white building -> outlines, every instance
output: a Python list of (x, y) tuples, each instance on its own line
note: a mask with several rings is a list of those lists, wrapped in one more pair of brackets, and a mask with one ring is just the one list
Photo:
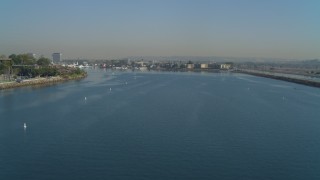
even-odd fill
[(201, 64), (201, 69), (208, 69), (208, 64)]
[(53, 63), (60, 63), (62, 60), (62, 54), (60, 53), (53, 53), (52, 55)]
[(187, 69), (194, 69), (194, 64), (187, 64)]
[(222, 69), (231, 69), (232, 65), (233, 64), (224, 63), (226, 64), (221, 64), (220, 67)]

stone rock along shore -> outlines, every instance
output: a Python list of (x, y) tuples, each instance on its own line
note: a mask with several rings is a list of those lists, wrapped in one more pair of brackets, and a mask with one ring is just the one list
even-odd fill
[(293, 78), (283, 76), (268, 74), (266, 74), (262, 72), (253, 72), (242, 70), (240, 71), (235, 71), (237, 72), (251, 75), (263, 77), (268, 78), (275, 79), (279, 80), (286, 81), (298, 84), (301, 84), (314, 87), (320, 87), (320, 82), (303, 79)]
[(8, 82), (0, 83), (0, 90), (3, 89), (7, 89), (20, 87), (37, 85), (41, 85), (52, 84), (60, 82), (62, 82), (70, 80), (77, 80), (87, 77), (84, 75), (80, 75), (75, 77), (70, 77), (64, 78), (59, 76), (55, 77), (45, 78), (39, 78), (23, 80), (24, 81), (19, 82), (13, 81), (15, 82)]

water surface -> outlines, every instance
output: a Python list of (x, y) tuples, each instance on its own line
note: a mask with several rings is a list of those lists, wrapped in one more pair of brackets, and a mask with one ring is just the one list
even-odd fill
[[(52, 86), (39, 88), (29, 87), (0, 91), (0, 179), (148, 179), (291, 179), (320, 179), (320, 89), (281, 81), (246, 75), (223, 73), (190, 73), (125, 72), (98, 70), (89, 70), (88, 78), (78, 81), (72, 81)], [(23, 123), (27, 123), (27, 128), (23, 129)]]

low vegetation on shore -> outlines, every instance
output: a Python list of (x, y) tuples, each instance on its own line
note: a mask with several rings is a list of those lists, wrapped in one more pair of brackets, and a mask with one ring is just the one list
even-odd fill
[(78, 76), (85, 76), (86, 74), (86, 72), (76, 67), (64, 67), (60, 65), (52, 65), (50, 66), (43, 66), (27, 67), (23, 67), (19, 68), (19, 72), (21, 72), (17, 74), (24, 77), (34, 78), (37, 77), (43, 77), (60, 76), (63, 78), (68, 78)]
[(27, 54), (15, 55), (14, 54), (9, 56), (9, 58), (1, 56), (0, 67), (0, 89), (12, 88), (17, 87), (31, 85), (43, 84), (50, 83), (54, 83), (67, 80), (76, 79), (80, 79), (86, 77), (87, 73), (83, 70), (76, 67), (66, 67), (59, 65), (53, 65), (50, 60), (44, 57), (37, 59), (30, 57)]

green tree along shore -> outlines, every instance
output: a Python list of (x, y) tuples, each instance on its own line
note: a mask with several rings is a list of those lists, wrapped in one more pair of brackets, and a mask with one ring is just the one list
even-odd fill
[(14, 79), (18, 79), (22, 77), (24, 78), (47, 77), (58, 76), (65, 79), (74, 79), (78, 77), (86, 77), (86, 72), (78, 68), (66, 67), (59, 65), (52, 65), (50, 60), (48, 58), (42, 57), (38, 59), (31, 57), (27, 54), (21, 54), (17, 55), (13, 54), (8, 57), (1, 55), (0, 58), (3, 61), (0, 61), (0, 74), (2, 77), (0, 81), (13, 81)]

